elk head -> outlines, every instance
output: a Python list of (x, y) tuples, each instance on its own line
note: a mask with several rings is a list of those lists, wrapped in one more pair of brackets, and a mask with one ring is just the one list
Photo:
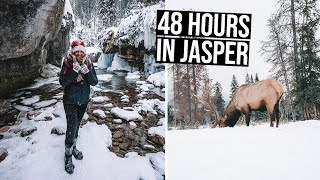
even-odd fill
[(219, 120), (218, 124), (219, 122), (219, 127), (226, 127), (226, 121), (227, 117), (228, 116), (224, 115), (219, 119)]

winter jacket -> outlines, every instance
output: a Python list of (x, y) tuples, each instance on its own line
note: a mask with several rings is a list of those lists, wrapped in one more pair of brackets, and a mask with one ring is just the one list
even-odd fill
[(61, 69), (59, 81), (62, 86), (64, 87), (64, 91), (63, 102), (66, 104), (85, 104), (89, 103), (90, 99), (89, 94), (90, 96), (90, 85), (95, 86), (98, 82), (98, 81), (95, 70), (92, 64), (88, 58), (87, 59), (85, 63), (90, 71), (86, 74), (82, 74), (79, 72), (82, 76), (83, 80), (77, 82), (78, 73), (76, 73), (73, 69), (73, 62), (74, 62), (73, 58), (69, 55), (65, 57), (64, 56), (63, 64)]

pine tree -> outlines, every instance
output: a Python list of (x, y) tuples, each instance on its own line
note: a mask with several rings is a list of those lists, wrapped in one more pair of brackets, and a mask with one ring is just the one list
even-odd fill
[(250, 82), (250, 78), (248, 73), (246, 73), (245, 84), (249, 84)]
[(233, 95), (235, 92), (239, 87), (239, 85), (236, 78), (234, 74), (233, 75), (231, 83), (230, 96), (231, 99), (233, 96)]
[(131, 10), (136, 9), (142, 8), (144, 4), (141, 4), (143, 3), (136, 1), (138, 0), (133, 0), (130, 2), (128, 2), (126, 8), (124, 8), (124, 15), (125, 17), (129, 15)]
[(117, 22), (116, 20), (117, 12), (117, 8), (115, 2), (115, 0), (100, 0), (100, 9), (99, 14), (100, 18), (102, 21), (103, 26), (108, 26), (106, 27), (115, 26)]
[(225, 102), (222, 96), (222, 87), (220, 83), (218, 82), (216, 83), (215, 84), (215, 101), (217, 110), (220, 116), (223, 114), (224, 110)]
[(259, 81), (259, 78), (257, 72), (255, 75), (255, 82)]
[(320, 14), (318, 9), (316, 7), (316, 0), (311, 0), (307, 1), (301, 2), (303, 8), (302, 12), (303, 20), (302, 26), (298, 28), (299, 38), (300, 59), (299, 60), (296, 67), (296, 72), (298, 77), (296, 93), (297, 97), (296, 99), (296, 103), (303, 113), (305, 119), (312, 119), (310, 110), (314, 109), (314, 116), (317, 116), (317, 106), (319, 106), (319, 99), (317, 98), (320, 90), (319, 86), (320, 84), (320, 60), (317, 53), (319, 46), (318, 40), (316, 39), (315, 34), (319, 25), (320, 20), (319, 18)]
[(250, 79), (250, 83), (254, 83), (253, 76), (251, 74)]
[(264, 53), (269, 55), (268, 60), (274, 64), (275, 77), (285, 82), (287, 92), (285, 93), (283, 98), (286, 105), (282, 106), (291, 111), (286, 116), (295, 120), (297, 110), (301, 111), (300, 117), (307, 119), (312, 118), (312, 113), (316, 118), (318, 115), (319, 104), (318, 92), (320, 91), (319, 84), (319, 75), (320, 71), (319, 58), (316, 52), (319, 50), (319, 40), (315, 38), (315, 33), (319, 25), (319, 19), (320, 15), (316, 5), (318, 0), (291, 1), (285, 0), (278, 0), (279, 8), (275, 14), (268, 20), (268, 25), (270, 29), (270, 36), (268, 36), (268, 41), (264, 42), (262, 50)]

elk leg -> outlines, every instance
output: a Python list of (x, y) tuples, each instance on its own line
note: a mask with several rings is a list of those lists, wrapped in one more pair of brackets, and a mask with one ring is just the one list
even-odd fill
[(276, 106), (275, 104), (275, 110), (276, 122), (276, 126), (278, 129), (279, 123), (279, 118), (280, 114), (279, 109), (279, 102), (277, 102)]
[(275, 116), (275, 112), (273, 111), (270, 115), (270, 126), (273, 127), (274, 125)]
[(270, 117), (270, 126), (273, 127), (274, 125), (275, 115), (275, 111), (274, 106), (271, 106), (272, 103), (267, 103), (265, 104)]
[(250, 118), (251, 112), (249, 112), (245, 113), (245, 115), (246, 125), (249, 126), (250, 122)]

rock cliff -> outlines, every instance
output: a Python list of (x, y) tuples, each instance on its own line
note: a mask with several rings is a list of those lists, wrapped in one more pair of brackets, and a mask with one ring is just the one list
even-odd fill
[(47, 61), (47, 55), (52, 40), (58, 35), (64, 13), (65, 0), (1, 0), (0, 5), (0, 70), (0, 96), (6, 94), (10, 91), (23, 86), (33, 81), (39, 75), (41, 68)]

